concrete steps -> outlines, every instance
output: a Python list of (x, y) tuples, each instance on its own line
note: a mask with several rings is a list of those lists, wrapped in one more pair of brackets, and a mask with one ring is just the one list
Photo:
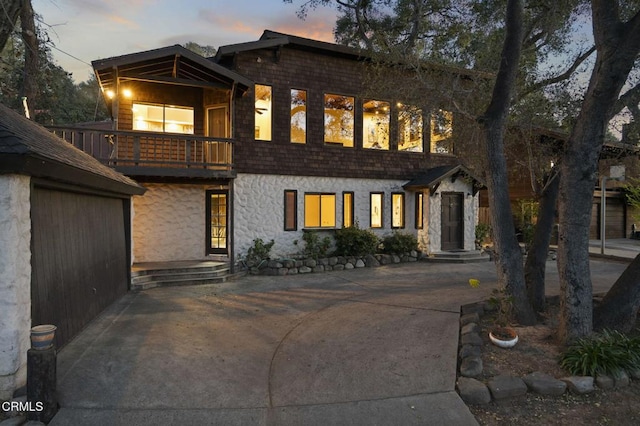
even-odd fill
[(131, 282), (131, 291), (138, 291), (158, 287), (190, 285), (213, 284), (225, 282), (230, 275), (230, 269), (228, 263), (204, 261), (206, 262), (165, 262), (159, 263), (134, 265), (132, 269)]
[(423, 260), (430, 262), (443, 263), (473, 263), (486, 262), (490, 260), (490, 256), (486, 253), (476, 250), (471, 251), (445, 251), (432, 253)]

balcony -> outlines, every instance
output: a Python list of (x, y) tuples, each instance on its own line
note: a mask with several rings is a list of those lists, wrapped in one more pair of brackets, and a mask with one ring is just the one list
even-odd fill
[(107, 165), (128, 176), (135, 177), (145, 176), (150, 177), (220, 178), (235, 178), (235, 171), (233, 165), (233, 139), (216, 138), (179, 134), (106, 130), (83, 128), (73, 128), (49, 125), (48, 129), (58, 136)]

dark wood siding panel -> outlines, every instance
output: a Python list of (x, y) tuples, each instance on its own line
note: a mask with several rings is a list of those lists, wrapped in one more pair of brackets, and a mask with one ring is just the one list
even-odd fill
[(125, 233), (124, 205), (128, 200), (116, 199), (34, 187), (32, 198), (32, 324), (50, 323), (57, 326), (56, 344), (60, 347), (70, 340), (90, 321), (109, 305), (128, 291), (128, 263)]

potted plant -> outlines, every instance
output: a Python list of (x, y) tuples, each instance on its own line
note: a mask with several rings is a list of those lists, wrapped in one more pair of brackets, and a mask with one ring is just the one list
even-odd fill
[(489, 305), (496, 311), (494, 324), (489, 331), (489, 335), (490, 341), (498, 347), (509, 348), (515, 346), (518, 341), (518, 336), (516, 330), (508, 324), (513, 312), (513, 299), (511, 295), (507, 294), (506, 289), (502, 288), (500, 289), (494, 289), (489, 300)]

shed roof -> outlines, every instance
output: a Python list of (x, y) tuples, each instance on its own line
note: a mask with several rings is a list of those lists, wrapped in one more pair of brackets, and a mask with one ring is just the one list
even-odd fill
[(41, 126), (27, 119), (4, 105), (0, 105), (0, 174), (22, 174), (49, 179), (99, 190), (128, 195), (137, 195), (145, 193), (145, 189), (129, 178), (104, 165), (89, 155), (79, 150)]

